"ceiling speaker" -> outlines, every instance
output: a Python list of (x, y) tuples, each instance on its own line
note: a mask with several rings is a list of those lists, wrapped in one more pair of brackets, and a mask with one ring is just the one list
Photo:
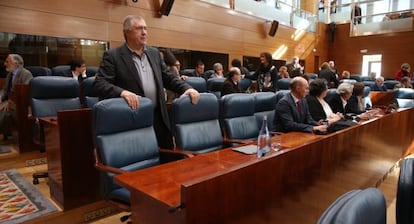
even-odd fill
[(160, 8), (159, 13), (161, 15), (163, 15), (168, 16), (170, 12), (174, 2), (174, 0), (164, 0)]
[(268, 34), (273, 37), (274, 37), (277, 31), (279, 24), (279, 22), (275, 20), (274, 19), (271, 25), (271, 27)]

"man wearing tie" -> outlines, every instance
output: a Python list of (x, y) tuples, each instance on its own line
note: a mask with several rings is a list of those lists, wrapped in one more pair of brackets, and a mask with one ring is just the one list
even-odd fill
[(274, 122), (275, 131), (282, 132), (289, 132), (293, 131), (306, 132), (312, 132), (316, 131), (325, 132), (327, 131), (327, 125), (319, 124), (312, 118), (306, 101), (304, 97), (308, 94), (309, 86), (307, 80), (299, 76), (292, 79), (290, 85), (290, 94), (286, 94), (278, 103), (276, 107), (275, 113)]
[(17, 84), (28, 84), (33, 77), (30, 71), (24, 68), (24, 63), (23, 59), (20, 55), (16, 54), (9, 54), (4, 63), (5, 68), (8, 73), (6, 77), (6, 82), (4, 86), (0, 91), (0, 131), (3, 135), (5, 140), (7, 140), (7, 136), (11, 135), (12, 128), (15, 123), (14, 115), (15, 113), (15, 103), (9, 100), (10, 95), (14, 92), (14, 86)]

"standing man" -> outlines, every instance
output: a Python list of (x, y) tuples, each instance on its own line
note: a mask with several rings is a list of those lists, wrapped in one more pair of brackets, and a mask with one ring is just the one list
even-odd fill
[(14, 91), (14, 86), (17, 84), (28, 84), (33, 77), (30, 71), (24, 68), (24, 63), (23, 59), (20, 55), (16, 54), (9, 54), (4, 63), (5, 68), (8, 73), (6, 77), (6, 83), (4, 87), (0, 91), (0, 130), (4, 137), (4, 140), (7, 140), (7, 136), (11, 135), (12, 127), (16, 122), (14, 118), (15, 116), (15, 105), (13, 101), (9, 101), (9, 97)]
[(308, 82), (305, 78), (297, 76), (292, 79), (290, 85), (291, 92), (283, 97), (278, 103), (276, 107), (274, 119), (274, 123), (275, 131), (282, 132), (289, 132), (293, 131), (304, 132), (316, 132), (314, 131), (327, 132), (327, 126), (317, 122), (313, 119), (310, 113), (305, 97), (308, 94), (309, 88)]
[(139, 96), (145, 96), (152, 100), (154, 107), (154, 128), (156, 133), (159, 146), (163, 148), (172, 148), (173, 144), (168, 115), (165, 102), (164, 87), (180, 94), (189, 95), (193, 104), (197, 103), (200, 95), (197, 91), (174, 75), (168, 72), (163, 64), (158, 49), (147, 46), (147, 26), (145, 21), (141, 16), (135, 15), (127, 15), (123, 21), (123, 33), (126, 43), (119, 47), (106, 51), (103, 55), (103, 60), (96, 77), (94, 88), (100, 99), (119, 97), (123, 97), (130, 107), (135, 110), (139, 107)]
[(354, 25), (359, 24), (361, 24), (362, 18), (361, 19), (362, 13), (361, 8), (359, 4), (360, 3), (355, 3), (354, 10), (352, 12), (353, 15), (352, 16), (354, 19)]

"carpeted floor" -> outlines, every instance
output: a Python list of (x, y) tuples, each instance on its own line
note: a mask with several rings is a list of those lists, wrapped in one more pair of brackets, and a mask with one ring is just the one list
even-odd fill
[(20, 223), (34, 218), (57, 210), (57, 208), (46, 198), (32, 185), (25, 180), (15, 169), (10, 169), (12, 170), (0, 171), (0, 223), (7, 224), (11, 224)]

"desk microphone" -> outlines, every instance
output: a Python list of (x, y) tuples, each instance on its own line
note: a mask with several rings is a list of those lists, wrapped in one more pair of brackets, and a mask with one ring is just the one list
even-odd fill
[(180, 210), (185, 208), (185, 204), (184, 203), (177, 206), (171, 207), (168, 208), (168, 212), (171, 213), (175, 213), (176, 211), (180, 211)]

